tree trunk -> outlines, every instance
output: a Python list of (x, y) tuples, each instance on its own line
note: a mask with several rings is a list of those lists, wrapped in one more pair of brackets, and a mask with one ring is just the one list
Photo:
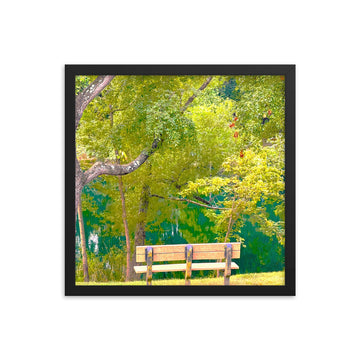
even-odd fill
[(121, 196), (122, 212), (122, 217), (125, 231), (126, 243), (127, 262), (126, 263), (126, 281), (130, 281), (131, 275), (131, 245), (129, 231), (127, 220), (127, 215), (126, 211), (125, 198), (123, 187), (122, 176), (118, 176), (118, 183), (119, 191)]
[[(148, 185), (144, 183), (141, 195), (139, 209), (139, 220), (136, 226), (135, 237), (135, 247), (132, 262), (134, 266), (136, 263), (136, 246), (145, 246), (146, 235), (145, 231), (147, 215), (148, 207), (149, 205), (150, 189)], [(134, 279), (139, 279), (140, 275), (134, 273)], [(133, 271), (133, 265), (132, 268)]]
[(75, 159), (75, 222), (76, 220), (76, 216), (78, 212), (78, 207), (80, 203), (82, 190), (84, 186), (83, 179), (83, 173), (80, 167), (79, 161), (78, 160), (76, 156)]
[[(127, 256), (126, 267), (126, 276), (125, 281), (130, 281), (130, 269), (132, 264), (131, 263), (131, 245), (128, 225), (125, 200), (124, 189), (121, 175), (119, 175), (118, 178), (118, 186), (121, 197), (122, 213), (122, 218), (124, 226), (125, 235), (126, 241), (126, 252)], [(112, 128), (113, 126), (113, 116), (114, 114), (112, 105), (110, 105), (110, 122)], [(117, 163), (120, 164), (120, 159), (119, 152), (116, 148), (115, 150), (115, 154), (117, 158)]]
[[(234, 222), (233, 215), (235, 203), (235, 194), (234, 196), (233, 202), (232, 204), (232, 208), (228, 225), (227, 231), (224, 242), (226, 243), (228, 242), (228, 238)], [(217, 270), (217, 277), (221, 276), (223, 271)]]
[(85, 282), (89, 282), (88, 266), (86, 248), (86, 241), (84, 227), (83, 216), (82, 212), (81, 201), (80, 200), (78, 207), (78, 217), (80, 233), (81, 244), (82, 254), (83, 272), (84, 276), (84, 280)]
[(231, 213), (228, 225), (228, 227), (224, 242), (226, 243), (228, 240), (229, 235), (233, 225), (233, 215), (235, 203), (235, 195), (233, 200)]

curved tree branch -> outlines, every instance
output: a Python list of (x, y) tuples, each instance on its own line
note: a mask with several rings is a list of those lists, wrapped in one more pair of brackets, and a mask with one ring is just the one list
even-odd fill
[(204, 90), (208, 85), (212, 79), (213, 77), (211, 76), (206, 79), (206, 80), (201, 86), (198, 90), (198, 91), (197, 93), (192, 95), (187, 101), (183, 107), (181, 108), (181, 112), (184, 112), (194, 100), (198, 95), (199, 90), (200, 91)]
[(155, 139), (150, 147), (142, 151), (138, 157), (134, 160), (127, 164), (112, 164), (101, 162), (97, 162), (89, 169), (85, 172), (83, 176), (84, 180), (84, 185), (90, 182), (97, 177), (103, 175), (125, 175), (130, 173), (134, 171), (140, 167), (156, 150), (162, 141), (161, 139)]
[(196, 195), (192, 196), (197, 200), (205, 204), (210, 205), (212, 204), (208, 201), (204, 199), (199, 196), (194, 196)]
[(115, 76), (113, 75), (101, 75), (96, 78), (86, 89), (76, 96), (75, 105), (75, 131), (78, 126), (83, 113), (88, 104), (112, 81)]
[(209, 206), (202, 203), (199, 203), (189, 199), (183, 198), (167, 197), (167, 198), (156, 194), (152, 194), (149, 196), (154, 197), (155, 197), (167, 200), (175, 201), (186, 202), (194, 204), (198, 206), (199, 206), (214, 210), (232, 210), (229, 208), (225, 208), (213, 206)]

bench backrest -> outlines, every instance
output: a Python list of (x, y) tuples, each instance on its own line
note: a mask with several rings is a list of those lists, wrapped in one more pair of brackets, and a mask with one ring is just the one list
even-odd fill
[[(232, 248), (232, 254), (231, 258), (240, 258), (240, 253), (241, 243), (213, 243), (209, 244), (192, 244), (170, 245), (155, 245), (150, 247), (153, 249), (153, 262), (162, 261), (171, 261), (186, 260), (186, 253), (185, 253), (187, 245), (191, 245), (193, 249), (193, 260), (220, 260), (225, 258), (225, 249), (226, 245), (231, 244)], [(136, 262), (146, 262), (146, 257), (145, 253), (148, 246), (136, 246)]]

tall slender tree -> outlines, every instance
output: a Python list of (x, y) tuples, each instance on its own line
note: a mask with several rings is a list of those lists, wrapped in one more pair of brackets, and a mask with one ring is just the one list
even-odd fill
[(80, 234), (81, 246), (82, 261), (83, 267), (84, 280), (85, 282), (89, 282), (88, 264), (87, 260), (86, 243), (86, 238), (85, 233), (83, 216), (81, 203), (81, 199), (80, 199), (78, 207), (78, 218)]

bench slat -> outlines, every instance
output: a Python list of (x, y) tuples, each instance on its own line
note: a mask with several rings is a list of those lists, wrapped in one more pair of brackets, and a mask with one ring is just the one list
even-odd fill
[[(185, 253), (171, 253), (165, 254), (167, 253), (163, 254), (154, 254), (153, 256), (153, 260), (154, 262), (165, 261), (174, 261), (185, 260)], [(223, 251), (218, 251), (220, 252), (197, 253), (193, 254), (193, 260), (220, 260), (225, 258), (225, 252)], [(137, 255), (136, 258), (136, 262), (145, 262), (145, 255)], [(232, 259), (240, 258), (240, 251), (234, 251), (232, 254)]]
[[(185, 247), (188, 245), (192, 245), (194, 252), (201, 251), (218, 251), (223, 250), (226, 243), (203, 243), (202, 244), (188, 244), (166, 245), (153, 245), (154, 252), (161, 253), (176, 252), (180, 252), (184, 251)], [(145, 254), (145, 250), (147, 246), (137, 246), (136, 250), (141, 254)], [(231, 243), (233, 250), (240, 250), (241, 243)]]
[[(214, 243), (212, 244), (191, 244), (193, 247), (193, 260), (220, 260), (225, 258), (225, 243)], [(188, 244), (183, 244), (181, 245), (158, 245), (152, 246), (153, 250), (153, 261), (172, 261), (185, 260), (185, 248)], [(145, 250), (147, 246), (138, 246), (136, 249), (136, 262), (145, 262)], [(241, 243), (231, 243), (233, 251), (232, 252), (232, 259), (240, 258), (240, 251)]]
[[(180, 264), (174, 264), (152, 265), (152, 272), (163, 272), (186, 271), (186, 263)], [(215, 263), (192, 263), (192, 271), (203, 270), (220, 270), (225, 269), (226, 262), (217, 262)], [(147, 270), (147, 266), (134, 266), (135, 272), (138, 273), (146, 273)], [(235, 263), (231, 261), (231, 269), (239, 269), (239, 266)]]

